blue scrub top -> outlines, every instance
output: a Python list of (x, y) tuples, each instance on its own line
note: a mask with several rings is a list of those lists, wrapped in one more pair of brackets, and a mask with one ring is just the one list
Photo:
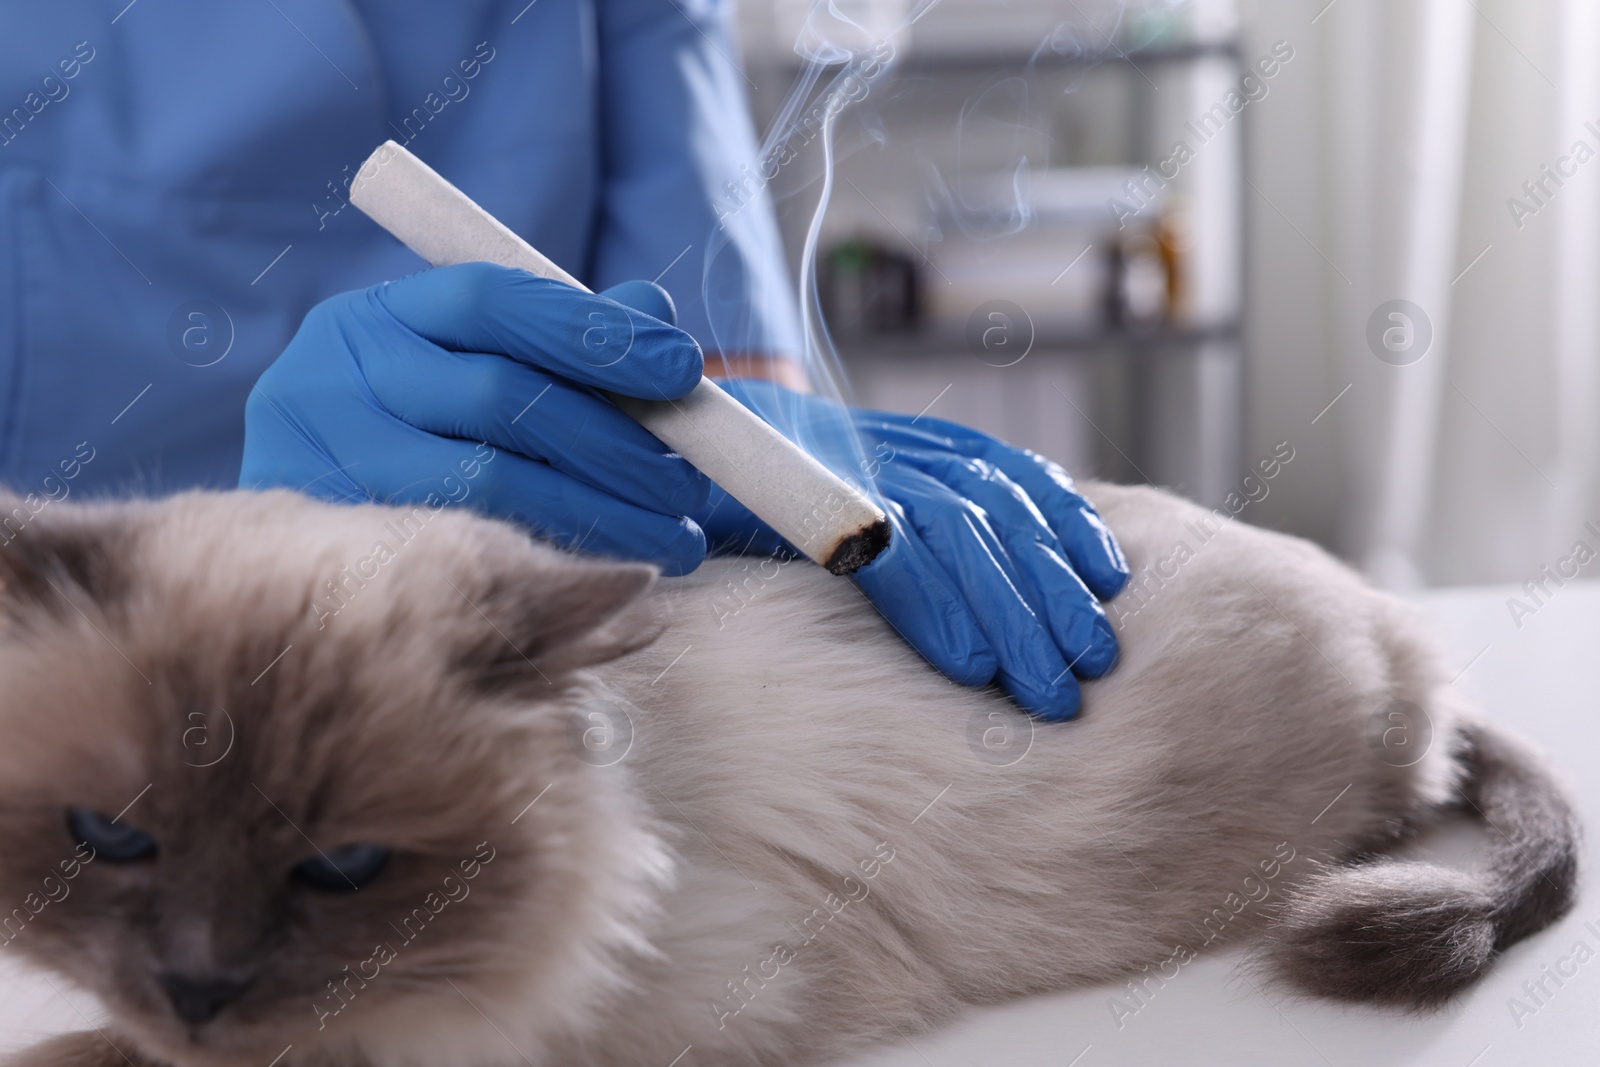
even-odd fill
[(50, 0), (0, 13), (0, 480), (18, 491), (50, 496), (131, 486), (149, 492), (234, 484), (240, 462), (245, 395), (318, 300), (418, 270), (425, 264), (347, 203), (346, 185), (361, 162), (385, 138), (401, 142), (551, 258), (597, 289), (631, 278), (657, 278), (676, 298), (682, 324), (712, 353), (795, 354), (797, 319), (770, 205), (758, 198), (719, 222), (717, 205), (756, 154), (723, 0), (452, 0), (430, 3), (383, 0)]

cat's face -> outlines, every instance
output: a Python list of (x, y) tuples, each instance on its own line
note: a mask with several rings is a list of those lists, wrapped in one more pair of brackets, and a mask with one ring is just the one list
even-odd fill
[(665, 863), (612, 770), (589, 766), (573, 743), (571, 716), (589, 696), (574, 668), (622, 653), (643, 640), (625, 607), (649, 584), (648, 568), (588, 564), (532, 547), (507, 527), (452, 514), (325, 506), (280, 494), (191, 495), (168, 502), (42, 513), (0, 550), (0, 943), (94, 991), (140, 1047), (178, 1063), (268, 1063), (286, 1047), (340, 1049), (382, 1062), (393, 1050), (494, 1021), (536, 1042), (538, 1021), (496, 1011), (532, 999), (558, 1014), (604, 956), (608, 931), (638, 912)]

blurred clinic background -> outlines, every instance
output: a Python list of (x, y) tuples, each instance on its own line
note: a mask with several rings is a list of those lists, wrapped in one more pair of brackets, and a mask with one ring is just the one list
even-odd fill
[[(742, 61), (759, 131), (789, 150), (757, 163), (743, 189), (728, 189), (728, 211), (763, 186), (773, 194), (797, 272), (814, 246), (819, 301), (857, 401), (965, 421), (1059, 459), (1073, 474), (1160, 483), (1252, 522), (1315, 538), (1393, 587), (1531, 580), (1571, 559), (1577, 541), (1600, 547), (1600, 63), (1600, 5), (1591, 0), (891, 0), (836, 0), (820, 15), (807, 0), (741, 0)], [(813, 215), (825, 186), (828, 206), (812, 235)], [(824, 183), (828, 129), (836, 168)]]

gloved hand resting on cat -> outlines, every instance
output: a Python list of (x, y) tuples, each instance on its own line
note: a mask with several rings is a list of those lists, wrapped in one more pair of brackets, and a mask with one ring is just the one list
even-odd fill
[[(637, 281), (594, 295), (516, 270), (484, 263), (429, 270), (319, 304), (249, 396), (241, 486), (288, 487), (328, 500), (420, 503), (433, 494), (524, 525), (559, 543), (614, 557), (648, 560), (674, 576), (695, 569), (712, 545), (767, 553), (787, 548), (773, 531), (594, 391), (598, 388), (639, 397), (681, 397), (697, 383), (704, 363), (697, 343), (676, 327), (672, 301), (659, 287)], [(897, 530), (889, 550), (855, 576), (860, 588), (904, 638), (952, 680), (970, 686), (998, 680), (1029, 712), (1050, 719), (1071, 718), (1079, 708), (1077, 677), (1096, 677), (1114, 665), (1117, 641), (1096, 598), (1114, 596), (1127, 578), (1127, 567), (1109, 531), (1056, 464), (943, 420), (858, 411), (756, 380), (725, 383), (738, 398), (845, 477), (876, 489)], [(498, 452), (486, 464), (477, 441)], [(618, 334), (632, 339), (621, 352), (613, 341)]]
[[(942, 420), (851, 408), (758, 379), (722, 382), (724, 388), (843, 477), (875, 488), (896, 529), (888, 550), (852, 577), (899, 634), (949, 677), (969, 686), (997, 680), (1027, 711), (1047, 719), (1071, 719), (1080, 704), (1076, 677), (1097, 678), (1115, 665), (1117, 640), (1097, 597), (1110, 598), (1122, 589), (1129, 568), (1108, 528), (1058, 465), (976, 431)], [(743, 552), (796, 551), (736, 500), (715, 487), (707, 507), (693, 516), (714, 546), (727, 544)]]

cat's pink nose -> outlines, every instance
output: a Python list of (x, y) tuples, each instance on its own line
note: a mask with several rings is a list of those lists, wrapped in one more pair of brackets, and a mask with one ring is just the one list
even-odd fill
[(212, 1019), (224, 1005), (238, 997), (250, 983), (246, 980), (239, 980), (209, 975), (191, 975), (169, 973), (159, 976), (160, 983), (167, 993), (178, 1016), (190, 1025), (197, 1025)]

